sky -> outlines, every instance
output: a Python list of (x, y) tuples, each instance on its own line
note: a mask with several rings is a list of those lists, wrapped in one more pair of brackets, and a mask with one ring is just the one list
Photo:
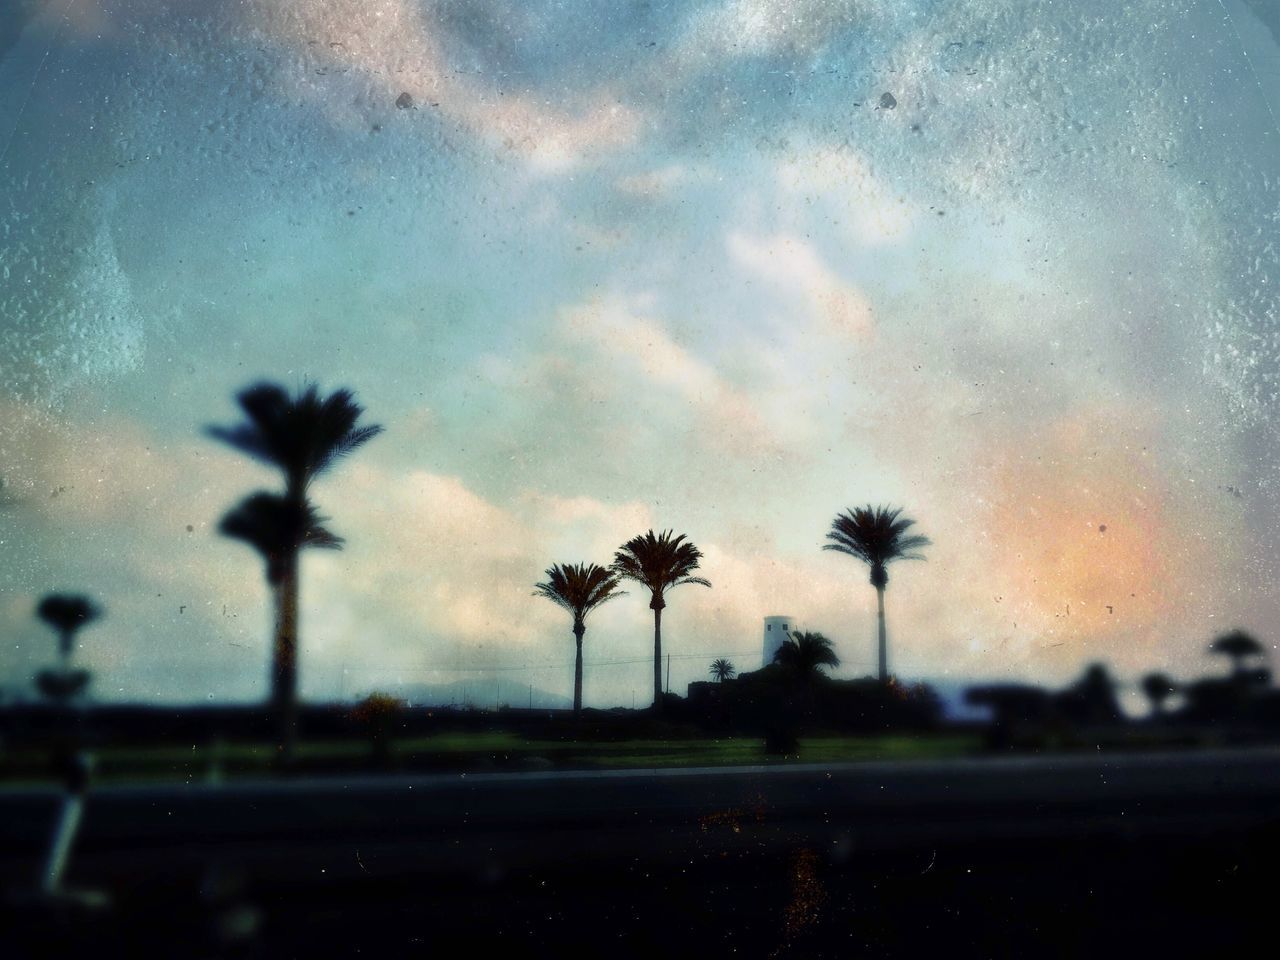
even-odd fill
[[(573, 683), (571, 623), (531, 589), (551, 562), (608, 561), (623, 541), (652, 527), (688, 534), (713, 585), (675, 590), (662, 622), (677, 692), (720, 656), (758, 667), (762, 617), (778, 612), (834, 639), (845, 677), (873, 673), (875, 595), (863, 566), (819, 548), (836, 512), (868, 501), (900, 504), (932, 541), (926, 562), (893, 566), (887, 595), (891, 668), (906, 679), (1067, 681), (1098, 659), (1129, 681), (1154, 668), (1182, 678), (1224, 669), (1204, 652), (1214, 634), (1244, 626), (1273, 648), (1280, 635), (1280, 310), (1280, 14), (1267, 0), (1032, 0), (578, 0), (27, 0), (0, 13), (0, 681), (16, 690), (54, 656), (53, 637), (31, 615), (39, 595), (54, 589), (89, 592), (109, 611), (78, 648), (101, 700), (246, 701), (266, 695), (270, 602), (257, 556), (216, 533), (218, 518), (247, 492), (278, 480), (202, 433), (237, 418), (233, 393), (256, 380), (350, 388), (386, 432), (316, 485), (314, 498), (348, 548), (305, 556), (302, 572), (301, 692), (315, 700), (487, 677), (567, 696)], [(651, 689), (652, 619), (635, 589), (588, 621), (585, 703), (625, 706)]]

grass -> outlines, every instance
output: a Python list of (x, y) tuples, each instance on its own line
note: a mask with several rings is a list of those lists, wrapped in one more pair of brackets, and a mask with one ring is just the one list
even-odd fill
[[(714, 766), (765, 763), (826, 763), (958, 757), (979, 752), (980, 743), (977, 737), (953, 734), (922, 736), (826, 736), (801, 739), (798, 754), (785, 758), (766, 756), (760, 739), (739, 737), (659, 740), (587, 741), (526, 739), (512, 732), (453, 732), (396, 741), (391, 745), (392, 767), (403, 771), (528, 769), (532, 767), (566, 769), (615, 769)], [(94, 751), (96, 782), (203, 782), (215, 775), (224, 779), (271, 775), (276, 750), (267, 743), (227, 743), (211, 745), (102, 747)], [(300, 767), (328, 774), (369, 771), (372, 749), (366, 740), (303, 741), (297, 750)], [(0, 784), (47, 782), (51, 779), (42, 754), (27, 749), (0, 755)]]

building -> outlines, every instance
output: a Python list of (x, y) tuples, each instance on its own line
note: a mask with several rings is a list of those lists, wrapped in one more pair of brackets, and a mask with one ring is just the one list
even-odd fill
[(771, 664), (777, 651), (788, 638), (789, 633), (795, 625), (794, 619), (788, 616), (775, 615), (764, 618), (762, 667)]

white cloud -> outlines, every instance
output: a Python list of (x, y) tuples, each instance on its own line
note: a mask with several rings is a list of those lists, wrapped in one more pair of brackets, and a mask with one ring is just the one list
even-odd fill
[(827, 334), (859, 340), (869, 337), (874, 331), (874, 321), (870, 304), (857, 289), (843, 282), (824, 261), (814, 247), (797, 237), (785, 234), (762, 237), (734, 231), (728, 235), (726, 243), (730, 256), (761, 278), (791, 292), (807, 304), (813, 317)]
[(911, 231), (917, 213), (903, 194), (896, 192), (884, 180), (873, 173), (866, 158), (848, 147), (820, 146), (806, 149), (791, 148), (778, 162), (777, 177), (789, 205), (802, 198), (810, 202), (818, 201), (844, 224), (852, 240), (863, 246), (875, 246), (903, 241)]
[(559, 334), (565, 343), (590, 350), (589, 364), (598, 383), (615, 385), (628, 381), (638, 382), (643, 390), (657, 386), (679, 400), (688, 410), (695, 426), (717, 447), (756, 455), (776, 449), (779, 441), (749, 392), (732, 384), (711, 365), (674, 339), (662, 322), (645, 311), (643, 303), (626, 303), (614, 300), (600, 300), (572, 307), (562, 312), (559, 324)]
[(591, 159), (634, 143), (644, 123), (643, 115), (603, 86), (558, 101), (484, 82), (478, 72), (457, 70), (419, 6), (407, 0), (385, 0), (372, 4), (362, 0), (260, 0), (245, 13), (251, 25), (268, 38), (291, 49), (311, 68), (294, 76), (293, 92), (304, 96), (311, 90), (327, 108), (337, 99), (321, 93), (334, 75), (354, 70), (374, 84), (389, 101), (408, 93), (417, 109), (437, 111), (495, 148), (504, 148), (522, 156), (535, 174), (562, 174)]

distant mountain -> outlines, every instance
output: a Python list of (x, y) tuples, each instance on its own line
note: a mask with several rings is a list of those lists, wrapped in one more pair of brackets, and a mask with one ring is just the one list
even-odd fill
[(472, 680), (436, 684), (414, 683), (382, 687), (383, 691), (402, 698), (412, 706), (472, 706), (492, 710), (496, 704), (518, 708), (557, 709), (571, 708), (572, 699), (516, 682), (506, 683), (497, 678), (481, 678)]

